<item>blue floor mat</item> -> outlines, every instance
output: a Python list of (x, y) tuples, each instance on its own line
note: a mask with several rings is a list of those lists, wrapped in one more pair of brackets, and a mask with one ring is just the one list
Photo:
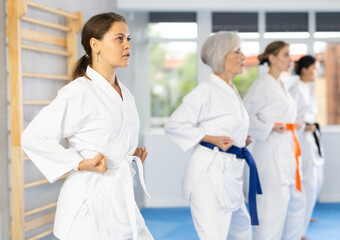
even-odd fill
[[(195, 231), (192, 220), (189, 208), (146, 208), (141, 211), (147, 225), (155, 240), (198, 240), (198, 237)], [(340, 203), (326, 203), (322, 204), (317, 204), (312, 217), (318, 219), (317, 223), (312, 222), (310, 225), (306, 235), (309, 240), (340, 240)]]

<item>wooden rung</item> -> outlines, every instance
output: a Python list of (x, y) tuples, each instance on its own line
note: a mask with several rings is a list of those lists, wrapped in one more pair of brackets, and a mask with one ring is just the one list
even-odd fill
[(20, 31), (20, 35), (21, 39), (37, 42), (47, 44), (59, 46), (64, 47), (68, 46), (67, 45), (67, 41), (65, 37), (62, 37), (44, 33), (37, 31), (30, 30), (26, 29), (21, 29)]
[(51, 100), (26, 100), (21, 102), (25, 105), (47, 105), (51, 103)]
[(48, 74), (31, 73), (27, 72), (23, 72), (22, 75), (24, 77), (40, 78), (44, 79), (48, 79), (61, 80), (68, 81), (69, 79), (70, 78), (66, 75), (62, 75)]
[(24, 214), (24, 216), (28, 216), (42, 211), (55, 207), (56, 207), (57, 203), (56, 201), (55, 203), (53, 203), (43, 206), (27, 211)]
[(25, 240), (37, 240), (41, 238), (49, 235), (53, 233), (53, 229), (49, 229), (51, 230), (48, 230), (32, 237)]
[(67, 32), (70, 31), (70, 28), (63, 25), (56, 24), (41, 20), (25, 16), (24, 15), (21, 19), (24, 21), (31, 23), (36, 24), (47, 27), (63, 31)]
[(29, 1), (27, 1), (27, 5), (31, 7), (32, 7), (46, 11), (56, 14), (64, 16), (70, 18), (74, 19), (78, 19), (78, 16), (75, 14), (70, 13), (66, 12), (56, 9), (46, 6), (33, 2)]
[(31, 159), (27, 156), (25, 156), (24, 159), (24, 161), (27, 161)]
[[(41, 180), (35, 181), (28, 183), (24, 184), (24, 188), (28, 188), (37, 186), (42, 185), (48, 183), (49, 183), (47, 179), (43, 179)], [(67, 176), (68, 175), (64, 175), (58, 179), (58, 181), (66, 178)]]
[(24, 188), (28, 188), (32, 187), (37, 186), (48, 183), (48, 180), (46, 179), (42, 179), (44, 180), (40, 180), (24, 184)]
[(24, 231), (27, 232), (33, 229), (35, 229), (39, 227), (43, 226), (54, 221), (55, 213), (55, 211), (48, 213), (32, 219), (25, 222), (24, 225)]
[(58, 55), (67, 56), (71, 56), (71, 54), (66, 51), (53, 49), (49, 48), (36, 46), (27, 44), (21, 44), (21, 48), (25, 49), (30, 50), (36, 51), (49, 53)]

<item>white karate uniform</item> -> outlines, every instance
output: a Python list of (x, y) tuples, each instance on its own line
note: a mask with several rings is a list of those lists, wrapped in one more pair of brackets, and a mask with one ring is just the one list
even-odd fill
[[(303, 183), (306, 196), (306, 215), (304, 228), (304, 232), (307, 231), (313, 211), (323, 180), (323, 171), (324, 159), (319, 156), (318, 149), (312, 132), (308, 131), (304, 131), (305, 125), (304, 125), (301, 131), (298, 132), (298, 136), (301, 148), (303, 165), (302, 163)], [(290, 88), (290, 92), (296, 102), (298, 110), (297, 121), (305, 123), (315, 123), (318, 109), (315, 97), (310, 88), (309, 85), (300, 80), (299, 80)]]
[(253, 240), (297, 240), (301, 238), (302, 234), (305, 211), (305, 195), (296, 189), (296, 165), (293, 136), (291, 131), (286, 131), (283, 133), (272, 132), (275, 122), (286, 123), (295, 123), (296, 117), (296, 105), (289, 92), (282, 87), (278, 81), (268, 74), (264, 76), (256, 80), (249, 89), (244, 98), (244, 103), (249, 115), (250, 121), (249, 131), (254, 140), (253, 151), (253, 156), (256, 161), (258, 171), (262, 189), (262, 195), (257, 195), (257, 202), (259, 221), (259, 226), (255, 226)]
[[(98, 73), (89, 66), (85, 74), (91, 79), (80, 77), (68, 84), (58, 92), (58, 96), (35, 117), (22, 134), (22, 148), (49, 181), (53, 182), (66, 173), (69, 173), (61, 189), (58, 201), (53, 233), (59, 238), (65, 240), (89, 239), (93, 240), (130, 239), (153, 239), (146, 226), (134, 199), (133, 186), (133, 171), (131, 163), (134, 159), (138, 164), (140, 172), (142, 172), (140, 159), (132, 156), (137, 146), (139, 131), (139, 120), (133, 96), (122, 83), (118, 82), (122, 92), (123, 100), (114, 88)], [(80, 171), (72, 170), (84, 159), (92, 158), (100, 152), (107, 158), (107, 170), (104, 174), (91, 171)], [(68, 139), (69, 148), (65, 149), (60, 143), (60, 139)]]
[(210, 80), (200, 84), (184, 98), (183, 102), (171, 116), (164, 129), (173, 141), (186, 151), (194, 146), (194, 149), (187, 165), (182, 187), (184, 197), (189, 200), (192, 215), (197, 233), (202, 240), (218, 240), (227, 239), (250, 240), (252, 233), (249, 214), (245, 206), (242, 188), (243, 183), (242, 178), (244, 160), (238, 159), (232, 154), (220, 152), (216, 148), (212, 150), (199, 144), (204, 135), (221, 136), (229, 136), (237, 147), (244, 147), (248, 132), (249, 119), (240, 97), (235, 87), (231, 87), (219, 77), (213, 74)]

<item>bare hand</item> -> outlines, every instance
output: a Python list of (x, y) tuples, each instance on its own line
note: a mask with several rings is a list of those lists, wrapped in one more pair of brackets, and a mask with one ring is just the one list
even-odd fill
[(316, 128), (317, 127), (313, 124), (307, 124), (305, 128), (305, 131), (309, 131), (313, 133), (315, 132)]
[(301, 122), (297, 122), (296, 124), (295, 122), (295, 127), (298, 131), (299, 130), (301, 129), (303, 124)]
[(86, 159), (80, 162), (78, 166), (79, 171), (80, 170), (84, 170), (98, 172), (103, 173), (107, 171), (106, 158), (105, 156), (100, 153), (99, 153), (92, 159)]
[(250, 135), (248, 135), (246, 141), (245, 147), (246, 147), (252, 143), (253, 141), (253, 140)]
[(144, 147), (139, 148), (137, 147), (134, 154), (132, 155), (135, 156), (136, 156), (140, 158), (143, 164), (146, 158), (148, 153), (147, 154), (146, 147), (142, 146)]
[(281, 124), (275, 124), (273, 128), (273, 131), (275, 131), (279, 133), (282, 133), (286, 131), (286, 129), (285, 125)]
[(220, 148), (224, 151), (226, 151), (233, 145), (233, 141), (230, 137), (218, 136), (214, 136), (211, 143), (212, 143)]

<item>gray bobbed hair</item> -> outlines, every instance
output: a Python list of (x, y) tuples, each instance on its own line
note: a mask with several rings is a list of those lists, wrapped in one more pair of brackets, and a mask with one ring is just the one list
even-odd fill
[(224, 69), (224, 65), (226, 56), (236, 48), (240, 46), (241, 43), (241, 39), (236, 32), (220, 31), (210, 36), (205, 42), (202, 47), (201, 52), (201, 58), (204, 63), (211, 67), (212, 70), (216, 73), (223, 73)]

